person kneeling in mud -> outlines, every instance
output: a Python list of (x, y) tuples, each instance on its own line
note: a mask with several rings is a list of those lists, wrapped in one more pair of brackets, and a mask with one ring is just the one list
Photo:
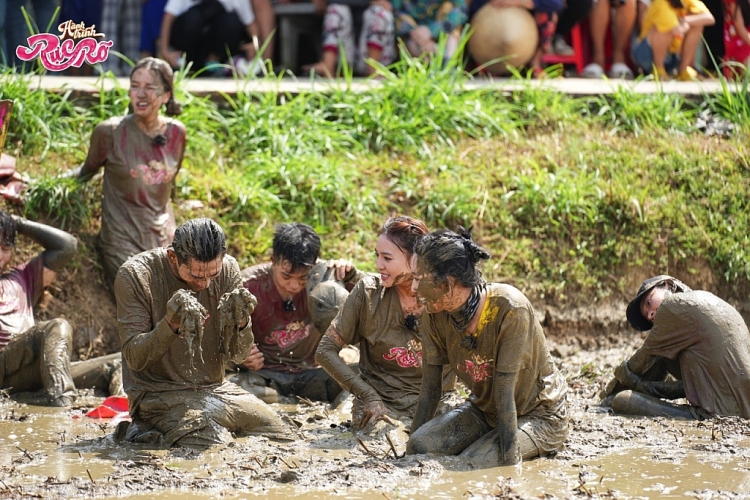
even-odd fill
[(115, 284), (119, 333), (125, 363), (123, 370), (132, 423), (122, 422), (115, 433), (117, 438), (158, 445), (202, 448), (232, 440), (232, 433), (239, 435), (258, 434), (277, 439), (294, 439), (291, 431), (269, 406), (232, 383), (224, 382), (224, 367), (226, 361), (239, 362), (246, 357), (253, 343), (250, 316), (257, 303), (255, 297), (242, 287), (238, 264), (234, 258), (226, 254), (226, 240), (222, 228), (213, 220), (202, 218), (187, 221), (177, 229), (171, 246), (143, 252), (131, 258), (119, 269)]
[[(679, 280), (667, 275), (660, 275), (644, 281), (627, 309), (627, 319), (631, 326), (638, 331), (649, 331), (643, 344), (632, 356), (615, 369), (615, 378), (610, 382), (602, 395), (604, 405), (611, 405), (614, 412), (623, 414), (703, 419), (713, 415), (750, 417), (750, 335), (743, 319), (736, 309), (710, 292), (691, 289)], [(689, 405), (676, 404), (668, 400), (686, 398)]]
[[(543, 331), (532, 305), (520, 291), (510, 285), (485, 282), (476, 266), (482, 260), (489, 259), (489, 254), (473, 242), (467, 230), (459, 228), (460, 235), (443, 229), (425, 236), (417, 245), (411, 267), (415, 271), (413, 286), (426, 307), (423, 322), (424, 355), (423, 382), (407, 448), (408, 454), (431, 453), (459, 455), (474, 467), (481, 468), (512, 464), (556, 451), (562, 447), (568, 433), (568, 422), (566, 398), (567, 384), (551, 358)], [(470, 391), (469, 401), (450, 411), (431, 420), (439, 401), (442, 367), (449, 363)]]
[(240, 371), (230, 377), (232, 381), (269, 403), (278, 401), (279, 396), (297, 396), (317, 401), (334, 401), (342, 391), (340, 385), (315, 362), (315, 352), (322, 335), (348, 296), (348, 289), (363, 276), (349, 261), (341, 259), (324, 262), (319, 261), (321, 241), (311, 226), (300, 223), (277, 225), (273, 238), (271, 262), (257, 265), (242, 271), (244, 287), (258, 298), (259, 303), (251, 315), (252, 327), (256, 342), (247, 358), (237, 367)]
[[(403, 216), (388, 219), (380, 230), (375, 249), (377, 275), (364, 278), (355, 285), (344, 306), (331, 324), (317, 349), (316, 359), (344, 388), (355, 396), (352, 411), (352, 424), (355, 429), (362, 429), (372, 422), (383, 420), (393, 423), (391, 419), (410, 420), (413, 415), (422, 381), (422, 339), (419, 323), (423, 308), (411, 289), (412, 275), (409, 264), (414, 246), (429, 230), (421, 220)], [(360, 358), (358, 367), (347, 366), (338, 354), (346, 345), (359, 345)], [(448, 378), (453, 381), (452, 373)]]
[[(115, 354), (71, 364), (72, 338), (72, 326), (63, 318), (40, 322), (35, 321), (34, 308), (43, 296), (45, 289), (77, 252), (77, 241), (74, 236), (64, 231), (0, 211), (0, 268), (4, 269), (0, 281), (0, 388), (15, 392), (35, 391), (44, 388), (46, 404), (63, 408), (72, 404), (76, 395), (75, 388), (99, 388), (116, 395), (122, 393), (120, 355)], [(25, 236), (45, 248), (41, 253), (22, 264), (5, 271), (11, 260), (18, 233)]]

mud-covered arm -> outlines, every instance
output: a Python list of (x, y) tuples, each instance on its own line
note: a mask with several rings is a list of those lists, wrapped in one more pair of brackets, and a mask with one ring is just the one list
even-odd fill
[(23, 235), (33, 240), (44, 248), (42, 254), (45, 267), (57, 272), (61, 271), (64, 267), (73, 257), (76, 253), (77, 249), (77, 241), (75, 237), (68, 233), (59, 229), (43, 224), (31, 221), (19, 216), (12, 216), (16, 224), (18, 233)]
[(443, 365), (437, 365), (423, 364), (422, 369), (422, 383), (420, 393), (411, 428), (411, 433), (413, 433), (433, 417), (439, 404), (442, 392), (442, 387)]
[(121, 341), (124, 360), (133, 371), (142, 371), (160, 359), (165, 354), (177, 337), (168, 324), (166, 318), (162, 318), (156, 325), (152, 324), (149, 305), (152, 299), (148, 294), (134, 278), (129, 269), (121, 268), (115, 281), (115, 293), (117, 305), (117, 313), (118, 333)]
[(317, 348), (315, 357), (316, 361), (345, 390), (351, 393), (365, 404), (376, 401), (381, 401), (382, 399), (375, 389), (365, 381), (346, 364), (339, 354), (344, 345), (343, 341), (332, 325), (321, 339)]
[(652, 381), (646, 379), (641, 376), (652, 367), (659, 357), (648, 353), (640, 348), (630, 359), (626, 360), (615, 369), (615, 377), (621, 384), (630, 389), (660, 398), (673, 399), (684, 397), (684, 385), (682, 381), (666, 381), (662, 380)]
[(494, 374), (493, 393), (495, 402), (498, 437), (498, 455), (499, 465), (511, 465), (522, 461), (518, 446), (517, 433), (517, 413), (514, 396), (516, 384), (518, 379), (518, 372), (509, 373), (497, 372)]
[(82, 165), (63, 174), (67, 177), (75, 178), (83, 182), (87, 182), (96, 175), (104, 164), (111, 147), (112, 141), (112, 127), (108, 122), (104, 122), (97, 125), (92, 133), (89, 150), (86, 159)]
[(246, 359), (250, 352), (255, 341), (252, 326), (251, 315), (257, 304), (257, 300), (248, 290), (244, 288), (238, 264), (236, 260), (230, 256), (224, 256), (224, 270), (227, 274), (223, 293), (229, 293), (235, 297), (235, 303), (233, 308), (238, 328), (236, 342), (229, 342), (228, 349), (228, 359), (236, 363), (240, 363)]

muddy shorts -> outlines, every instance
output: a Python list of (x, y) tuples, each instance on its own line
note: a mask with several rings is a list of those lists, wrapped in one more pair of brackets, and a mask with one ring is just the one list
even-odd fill
[(70, 359), (72, 343), (72, 331), (67, 321), (59, 319), (38, 323), (24, 333), (14, 336), (10, 343), (0, 351), (0, 388), (10, 389), (14, 392), (35, 391), (44, 388), (51, 398), (75, 395), (75, 386), (71, 376)]
[(182, 446), (194, 448), (206, 448), (215, 444), (223, 444), (233, 441), (233, 435), (238, 436), (260, 435), (279, 440), (293, 440), (297, 438), (292, 431), (269, 406), (232, 383), (225, 382), (220, 387), (198, 390), (151, 392), (144, 394), (131, 410), (133, 421), (129, 426), (118, 427), (115, 438), (163, 446)]
[[(412, 434), (409, 444), (409, 453), (433, 453), (449, 455), (458, 455), (477, 468), (493, 467), (499, 465), (498, 451), (499, 447), (499, 439), (498, 430), (490, 426), (484, 413), (473, 404), (467, 401), (453, 410), (435, 418), (425, 424)], [(557, 404), (544, 416), (518, 416), (518, 442), (522, 459), (526, 460), (539, 456), (543, 456), (561, 448), (568, 434), (568, 419), (566, 406), (564, 400)]]
[(317, 367), (293, 373), (281, 371), (266, 370), (248, 371), (241, 371), (236, 374), (238, 385), (264, 385), (275, 390), (281, 395), (289, 397), (294, 396), (303, 397), (315, 401), (329, 402), (334, 400), (343, 389), (323, 368)]

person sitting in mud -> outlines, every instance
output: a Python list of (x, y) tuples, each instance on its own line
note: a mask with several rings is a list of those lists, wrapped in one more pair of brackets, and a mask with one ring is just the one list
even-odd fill
[[(322, 334), (348, 294), (347, 290), (332, 283), (337, 280), (349, 286), (362, 276), (346, 259), (318, 263), (321, 243), (319, 237), (309, 225), (299, 223), (279, 224), (275, 229), (271, 262), (257, 265), (243, 271), (244, 287), (258, 298), (259, 304), (252, 313), (252, 327), (256, 342), (249, 355), (239, 366), (240, 372), (231, 378), (247, 390), (269, 402), (276, 402), (279, 396), (298, 396), (317, 401), (333, 401), (342, 392), (339, 384), (317, 365), (314, 355)], [(322, 280), (322, 274), (318, 270), (329, 266), (335, 272), (335, 280)], [(313, 286), (325, 282), (327, 288), (313, 292)]]
[[(519, 290), (507, 284), (485, 283), (476, 265), (491, 256), (473, 242), (468, 231), (459, 227), (459, 234), (446, 230), (436, 231), (426, 236), (417, 244), (411, 266), (414, 271), (413, 287), (424, 304), (426, 313), (423, 318), (424, 358), (422, 387), (407, 447), (408, 454), (435, 453), (460, 456), (477, 468), (507, 465), (551, 453), (561, 448), (568, 434), (567, 384), (551, 358), (544, 333), (531, 303)], [(433, 419), (440, 396), (442, 366), (450, 364), (470, 391), (469, 400), (451, 411)]]
[[(76, 363), (71, 370), (72, 328), (63, 317), (43, 322), (35, 322), (34, 308), (43, 296), (45, 289), (77, 252), (77, 240), (71, 234), (47, 225), (27, 220), (0, 210), (0, 268), (4, 269), (0, 281), (0, 388), (15, 392), (36, 391), (44, 388), (46, 403), (51, 406), (68, 407), (74, 402), (76, 388), (100, 388), (116, 395), (122, 393), (119, 353)], [(6, 270), (11, 260), (18, 233), (25, 236), (45, 248), (41, 253), (22, 264)]]
[(119, 270), (115, 283), (118, 323), (124, 361), (123, 372), (132, 423), (122, 422), (116, 432), (116, 438), (162, 446), (180, 446), (200, 448), (231, 441), (233, 435), (263, 435), (276, 439), (290, 439), (294, 436), (277, 414), (263, 402), (235, 385), (224, 381), (224, 366), (227, 361), (238, 362), (245, 359), (254, 341), (249, 317), (258, 301), (242, 286), (238, 264), (234, 258), (226, 254), (226, 240), (222, 228), (210, 218), (189, 220), (177, 228), (171, 246), (143, 252), (129, 259)]
[[(380, 230), (375, 248), (376, 264), (379, 275), (369, 276), (359, 281), (350, 294), (344, 306), (331, 324), (317, 349), (316, 360), (343, 387), (355, 396), (352, 412), (352, 424), (354, 429), (363, 429), (371, 422), (412, 419), (422, 381), (422, 338), (419, 328), (419, 321), (423, 310), (411, 288), (412, 278), (410, 263), (414, 246), (429, 231), (423, 221), (406, 216), (389, 218)], [(358, 345), (361, 351), (358, 370), (346, 365), (338, 354), (346, 345)]]
[[(736, 309), (710, 292), (691, 289), (679, 280), (666, 274), (646, 279), (627, 308), (627, 319), (631, 326), (638, 331), (648, 331), (648, 335), (641, 347), (615, 370), (615, 377), (605, 390), (603, 404), (610, 404), (615, 413), (702, 419), (713, 415), (750, 417), (750, 334), (743, 319)], [(676, 404), (667, 400), (686, 398), (689, 405)]]

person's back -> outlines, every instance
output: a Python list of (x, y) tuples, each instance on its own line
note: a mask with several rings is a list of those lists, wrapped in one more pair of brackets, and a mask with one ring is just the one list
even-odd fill
[(686, 397), (690, 403), (716, 415), (737, 415), (750, 419), (750, 334), (744, 320), (735, 308), (710, 292), (697, 290), (683, 293), (674, 293), (665, 298), (654, 319), (653, 326), (642, 348), (648, 353), (679, 360)]

